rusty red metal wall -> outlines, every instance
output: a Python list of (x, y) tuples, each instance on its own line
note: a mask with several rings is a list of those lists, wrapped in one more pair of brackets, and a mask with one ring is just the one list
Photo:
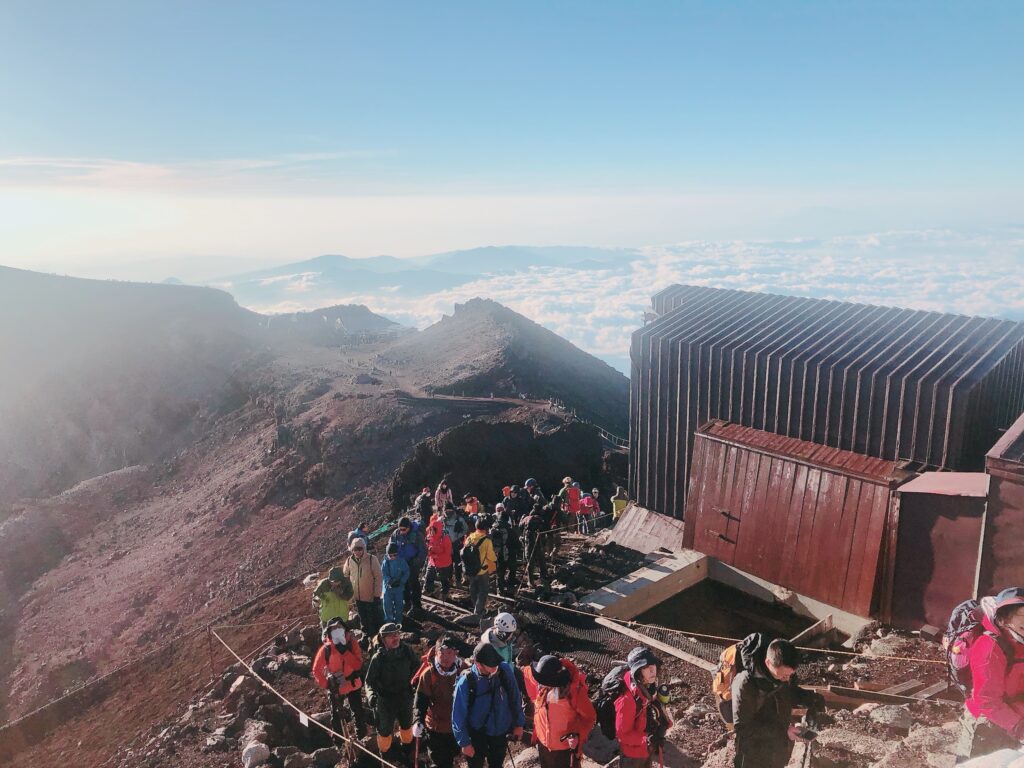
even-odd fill
[(898, 529), (891, 589), (891, 608), (883, 618), (896, 626), (917, 630), (925, 623), (940, 627), (945, 626), (954, 607), (964, 600), (973, 597), (978, 566), (978, 555), (986, 500), (982, 498), (915, 493), (899, 493)]
[(992, 477), (988, 504), (985, 545), (982, 558), (981, 589), (982, 594), (991, 594), (1007, 586), (1024, 586), (1024, 414), (1022, 414), (1006, 433), (989, 452), (986, 458), (986, 471)]
[(696, 432), (692, 481), (686, 507), (683, 543), (751, 574), (861, 616), (871, 615), (877, 606), (885, 538), (893, 489), (910, 475), (890, 462), (717, 420)]
[(633, 334), (631, 348), (630, 489), (640, 505), (680, 518), (685, 509), (696, 428), (712, 419), (722, 419), (779, 434), (889, 460), (903, 460), (920, 468), (981, 469), (985, 451), (1024, 407), (1024, 324), (1001, 320), (692, 286), (673, 286), (656, 294), (651, 302), (658, 318)]

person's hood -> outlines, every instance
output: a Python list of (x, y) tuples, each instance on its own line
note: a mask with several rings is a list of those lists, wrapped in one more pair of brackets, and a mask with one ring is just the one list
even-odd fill
[(980, 599), (980, 604), (983, 616), (983, 624), (987, 622), (986, 628), (990, 630), (994, 627), (995, 613), (998, 607), (995, 596), (987, 596)]
[(767, 670), (764, 663), (766, 652), (771, 640), (768, 636), (762, 633), (752, 633), (741, 642), (739, 652), (743, 664), (743, 668), (749, 670), (753, 673), (759, 671), (767, 675)]

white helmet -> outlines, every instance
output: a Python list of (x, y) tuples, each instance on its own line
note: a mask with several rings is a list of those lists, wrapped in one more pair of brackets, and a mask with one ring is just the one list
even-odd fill
[(510, 635), (516, 632), (519, 627), (515, 618), (512, 614), (506, 612), (502, 612), (495, 617), (493, 626), (497, 632)]

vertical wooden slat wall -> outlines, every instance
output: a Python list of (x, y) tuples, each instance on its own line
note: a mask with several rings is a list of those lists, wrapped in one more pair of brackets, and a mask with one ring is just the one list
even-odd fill
[(985, 451), (1024, 407), (1024, 324), (1001, 320), (677, 284), (657, 293), (651, 301), (656, 319), (634, 333), (631, 346), (630, 488), (642, 506), (679, 518), (684, 516), (697, 428), (711, 419), (722, 419), (786, 436), (930, 469), (981, 470)]

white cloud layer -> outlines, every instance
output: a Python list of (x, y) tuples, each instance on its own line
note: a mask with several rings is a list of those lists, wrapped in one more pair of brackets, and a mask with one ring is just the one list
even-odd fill
[[(643, 249), (643, 258), (616, 268), (592, 270), (537, 268), (515, 275), (486, 276), (454, 288), (411, 299), (388, 293), (339, 295), (329, 303), (359, 303), (400, 322), (422, 328), (451, 312), (454, 304), (479, 296), (491, 298), (529, 317), (624, 371), (628, 371), (629, 334), (641, 325), (653, 293), (676, 282), (979, 315), (1024, 319), (1024, 232), (1005, 235), (967, 234), (949, 231), (885, 232), (854, 237), (776, 242), (720, 242), (696, 241)], [(261, 312), (282, 312), (316, 308), (303, 302), (300, 287), (294, 300), (269, 306), (250, 307)], [(304, 287), (313, 278), (307, 274), (298, 277)]]

